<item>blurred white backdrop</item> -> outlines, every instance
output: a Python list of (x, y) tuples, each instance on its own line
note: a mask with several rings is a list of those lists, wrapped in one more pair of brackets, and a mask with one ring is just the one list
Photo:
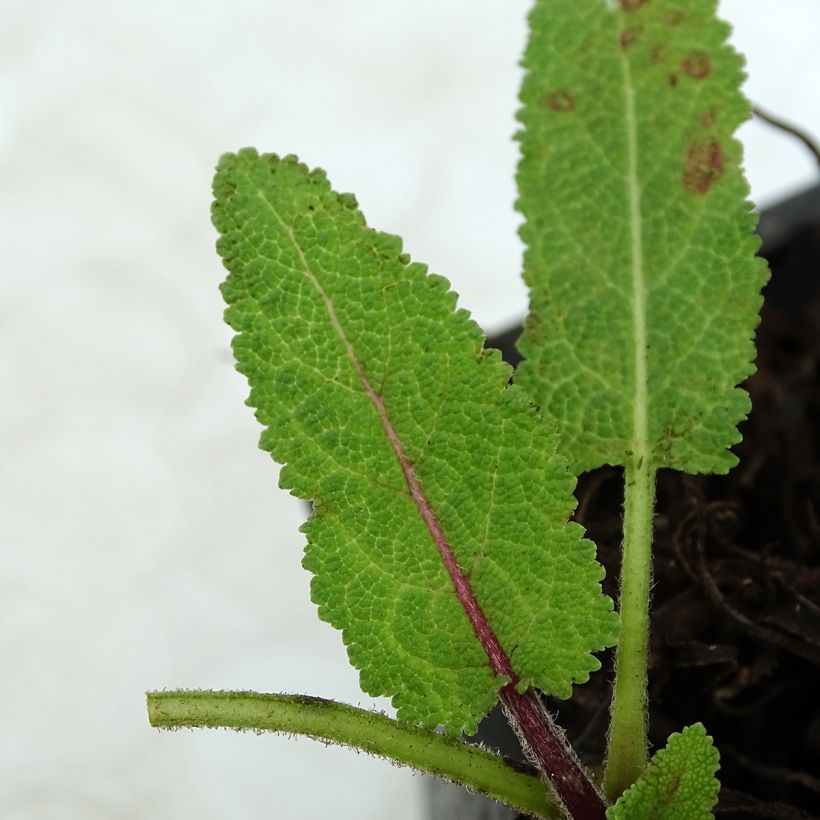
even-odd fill
[[(5, 712), (0, 740), (0, 814), (5, 818), (339, 818), (412, 820), (423, 817), (420, 780), (385, 763), (304, 740), (204, 732), (162, 735), (147, 727), (143, 690), (183, 686), (305, 692), (370, 706), (348, 665), (339, 634), (316, 618), (301, 562), (303, 506), (276, 488), (277, 469), (256, 447), (258, 426), (243, 402), (246, 386), (232, 367), (217, 286), (222, 277), (208, 213), (212, 167), (221, 152), (252, 144), (326, 167), (336, 189), (355, 191), (371, 225), (404, 235), (407, 251), (448, 277), (481, 324), (499, 330), (526, 308), (514, 211), (514, 113), (527, 0), (416, 0), (412, 4), (359, 0), (107, 3), (100, 0), (1, 0), (0, 7), (0, 219), (4, 257), (0, 277), (0, 631), (3, 670), (0, 693)], [(816, 0), (723, 0), (720, 6), (749, 62), (748, 93), (757, 103), (819, 133), (820, 7)], [(814, 181), (814, 164), (800, 145), (756, 122), (742, 128), (753, 195), (763, 206)]]

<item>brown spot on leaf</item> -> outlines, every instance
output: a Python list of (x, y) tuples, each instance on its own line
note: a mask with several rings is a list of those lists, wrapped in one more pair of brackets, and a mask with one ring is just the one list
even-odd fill
[(721, 144), (714, 137), (707, 140), (694, 142), (689, 147), (686, 157), (683, 175), (683, 185), (688, 192), (699, 194), (706, 194), (711, 187), (723, 174), (725, 167), (725, 160)]
[(696, 79), (703, 79), (709, 75), (712, 69), (710, 56), (704, 51), (698, 50), (690, 53), (682, 62), (682, 69), (688, 75)]
[(642, 26), (633, 26), (622, 31), (619, 38), (620, 45), (622, 50), (627, 51), (641, 36), (644, 30)]
[(625, 12), (631, 12), (635, 11), (641, 7), (649, 2), (649, 0), (620, 0), (621, 6)]
[(561, 90), (551, 92), (546, 95), (544, 100), (545, 104), (550, 110), (558, 112), (567, 112), (575, 109), (575, 104), (574, 97), (567, 91)]
[(670, 73), (668, 79), (668, 84), (672, 87), (676, 87), (678, 84), (678, 77), (675, 73)]
[(670, 26), (676, 26), (681, 24), (685, 18), (685, 13), (679, 9), (670, 9), (664, 17), (664, 23)]
[(667, 51), (666, 46), (662, 44), (657, 44), (651, 49), (650, 56), (650, 60), (653, 65), (655, 65), (661, 62), (665, 56)]
[(701, 127), (707, 129), (712, 127), (717, 120), (717, 114), (712, 108), (699, 116), (698, 121)]

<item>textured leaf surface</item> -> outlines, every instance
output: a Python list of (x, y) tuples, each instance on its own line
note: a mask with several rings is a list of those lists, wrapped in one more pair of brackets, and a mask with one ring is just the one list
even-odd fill
[(638, 781), (624, 793), (614, 806), (607, 810), (607, 820), (707, 820), (712, 817), (712, 809), (716, 805), (720, 785), (715, 775), (719, 768), (719, 755), (703, 725), (698, 723), (670, 736), (666, 748), (656, 754)]
[(753, 334), (767, 272), (763, 261), (754, 257), (758, 244), (740, 165), (742, 148), (731, 136), (751, 110), (741, 93), (742, 59), (725, 44), (729, 27), (715, 18), (715, 0), (539, 0), (531, 15), (531, 37), (524, 60), (526, 75), (522, 89), (518, 207), (524, 215), (525, 278), (531, 289), (531, 312), (519, 347), (526, 359), (515, 377), (559, 424), (563, 449), (579, 472), (605, 464), (622, 465), (632, 453), (645, 453), (654, 465), (695, 473), (727, 471), (737, 460), (726, 448), (740, 440), (736, 425), (750, 410), (747, 393), (734, 387), (753, 371)]
[(430, 726), (442, 723), (452, 732), (473, 729), (507, 681), (493, 672), (461, 604), (408, 482), (408, 468), (416, 476), (427, 504), (520, 680), (522, 690), (533, 684), (545, 691), (568, 697), (572, 681), (584, 681), (600, 664), (590, 653), (614, 642), (617, 620), (600, 588), (601, 569), (579, 526), (567, 523), (575, 482), (554, 450), (554, 437), (519, 388), (508, 386), (510, 371), (496, 352), (484, 352), (481, 330), (456, 303), (447, 282), (403, 254), (400, 239), (368, 228), (352, 196), (333, 192), (322, 171), (309, 171), (292, 157), (260, 156), (250, 149), (221, 158), (215, 181), (214, 223), (222, 235), (217, 246), (230, 273), (223, 287), (238, 366), (251, 383), (250, 401), (265, 429), (260, 442), (284, 466), (279, 483), (301, 498), (314, 500), (315, 515), (303, 529), (309, 538), (303, 565), (314, 573), (312, 595), (322, 618), (342, 630), (352, 664), (360, 670), (362, 689), (373, 695), (392, 695), (401, 718)]

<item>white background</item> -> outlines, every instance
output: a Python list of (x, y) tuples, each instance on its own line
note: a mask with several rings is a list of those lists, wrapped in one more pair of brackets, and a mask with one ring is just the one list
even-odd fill
[[(2, 731), (0, 737), (0, 815), (5, 818), (420, 818), (423, 795), (418, 778), (378, 761), (303, 740), (216, 733), (158, 734), (146, 725), (143, 690), (166, 687), (223, 687), (305, 692), (366, 705), (337, 633), (316, 618), (300, 562), (302, 505), (276, 488), (276, 467), (256, 447), (258, 426), (242, 403), (247, 389), (231, 364), (217, 286), (222, 277), (208, 214), (212, 168), (220, 153), (250, 144), (326, 167), (337, 189), (355, 191), (371, 225), (404, 235), (408, 251), (451, 279), (463, 302), (488, 329), (500, 329), (525, 311), (512, 177), (517, 153), (511, 138), (527, 1), (521, 0), (338, 0), (114, 3), (97, 1), (0, 0), (0, 610)], [(725, 0), (720, 5), (749, 61), (748, 92), (755, 101), (820, 133), (818, 101), (820, 5), (816, 0)], [(813, 181), (814, 167), (800, 145), (754, 122), (742, 129), (754, 197), (764, 205)]]

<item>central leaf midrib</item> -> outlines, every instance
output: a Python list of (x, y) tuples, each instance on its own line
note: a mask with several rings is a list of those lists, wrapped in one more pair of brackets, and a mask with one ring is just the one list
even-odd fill
[(627, 190), (630, 242), (631, 299), (633, 334), (633, 404), (631, 449), (635, 464), (649, 458), (648, 425), (647, 331), (646, 324), (646, 285), (644, 268), (641, 211), (641, 189), (638, 174), (638, 143), (635, 98), (631, 69), (628, 57), (622, 52), (620, 56), (622, 68), (624, 96), (624, 113), (627, 149), (626, 185)]
[(457, 598), (469, 620), (475, 635), (484, 650), (493, 674), (508, 678), (513, 685), (518, 681), (509, 657), (494, 632), (485, 613), (478, 603), (468, 578), (461, 569), (451, 548), (431, 504), (426, 497), (387, 410), (383, 398), (373, 387), (338, 317), (332, 300), (312, 271), (305, 255), (292, 229), (282, 218), (272, 203), (262, 190), (257, 190), (258, 195), (287, 235), (298, 256), (303, 274), (315, 289), (322, 300), (333, 328), (345, 348), (346, 354), (362, 386), (364, 393), (375, 409), (389, 443), (404, 475), (412, 499), (438, 551), (450, 578)]

